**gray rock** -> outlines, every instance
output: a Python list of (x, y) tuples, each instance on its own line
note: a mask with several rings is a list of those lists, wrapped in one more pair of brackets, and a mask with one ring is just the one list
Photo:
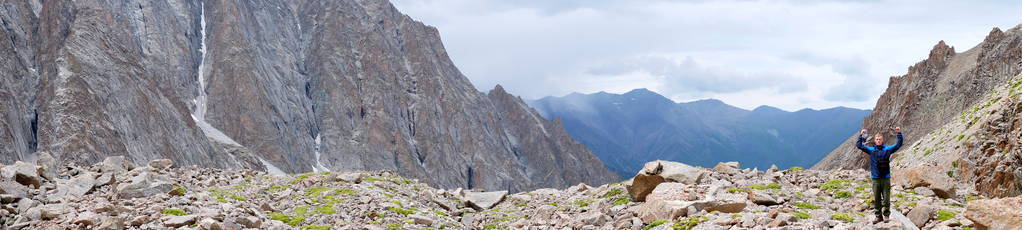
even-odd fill
[(919, 204), (909, 212), (907, 218), (917, 227), (923, 227), (933, 216), (938, 209), (928, 204)]
[(670, 220), (676, 219), (676, 218), (687, 215), (689, 206), (691, 206), (692, 202), (673, 200), (650, 200), (640, 205), (640, 208), (637, 213), (638, 217), (645, 223), (649, 223), (653, 221), (661, 219)]
[(42, 169), (42, 177), (48, 180), (54, 180), (57, 176), (59, 169), (56, 161), (49, 152), (43, 151), (37, 153), (38, 157), (37, 163)]
[(0, 177), (4, 180), (15, 181), (20, 184), (27, 186), (31, 186), (34, 188), (41, 188), (43, 178), (39, 175), (43, 173), (43, 169), (33, 164), (17, 161), (15, 164), (3, 167), (0, 171)]
[(58, 179), (56, 186), (56, 193), (50, 197), (52, 201), (67, 198), (79, 198), (89, 193), (97, 183), (94, 178), (95, 174), (88, 172), (77, 176), (69, 180), (62, 180)]
[(903, 214), (896, 210), (892, 210), (889, 223), (890, 222), (894, 223), (896, 225), (901, 227), (901, 229), (912, 230), (916, 230), (920, 229), (913, 223), (913, 221), (903, 215)]
[(924, 187), (917, 187), (913, 190), (918, 194), (924, 196), (931, 196), (935, 195), (934, 191), (928, 188)]
[(739, 164), (738, 162), (720, 162), (712, 169), (715, 171), (729, 175), (734, 175), (740, 173)]
[(338, 173), (333, 175), (335, 176), (333, 177), (335, 181), (340, 181), (352, 183), (360, 183), (362, 178), (362, 174), (360, 173)]
[(164, 226), (174, 228), (186, 226), (195, 223), (195, 216), (191, 215), (183, 215), (181, 216), (170, 216), (166, 218), (163, 219), (163, 224)]
[(126, 172), (135, 168), (135, 165), (127, 160), (124, 156), (111, 156), (106, 158), (101, 162), (94, 165), (99, 168), (100, 172), (108, 173), (112, 175), (114, 174)]
[(247, 216), (249, 217), (244, 217), (235, 219), (235, 223), (237, 223), (248, 228), (259, 228), (262, 226), (262, 222), (259, 218), (252, 216)]
[(433, 219), (426, 216), (414, 214), (407, 216), (410, 218), (414, 221), (414, 223), (423, 225), (427, 226), (431, 226), (434, 222), (434, 220)]
[(465, 196), (465, 204), (477, 210), (489, 209), (503, 201), (509, 191), (496, 191), (494, 192), (467, 192)]
[(77, 225), (90, 226), (91, 226), (98, 223), (99, 221), (99, 215), (91, 211), (84, 211), (86, 212), (79, 213), (72, 223)]
[(120, 217), (108, 217), (101, 221), (99, 225), (96, 229), (99, 230), (121, 230), (125, 229), (124, 220)]
[(222, 230), (222, 224), (219, 222), (211, 218), (204, 218), (198, 222), (198, 225), (199, 229), (206, 230)]
[(147, 165), (152, 168), (156, 169), (161, 170), (169, 168), (173, 166), (173, 161), (169, 159), (157, 159), (149, 162)]
[(656, 187), (651, 193), (646, 196), (646, 201), (661, 200), (681, 200), (683, 201), (690, 200), (691, 196), (686, 191), (686, 187), (690, 186), (682, 183), (670, 182), (666, 182), (658, 184)]
[(133, 198), (146, 197), (158, 194), (165, 194), (170, 192), (175, 188), (172, 182), (164, 176), (148, 172), (143, 172), (138, 175), (131, 178), (130, 182), (117, 185), (117, 194), (119, 198), (128, 199)]
[(780, 204), (782, 203), (781, 199), (775, 197), (766, 191), (760, 190), (751, 190), (747, 198), (754, 203), (760, 205), (764, 205), (768, 206)]
[(27, 197), (29, 188), (26, 187), (13, 181), (5, 180), (0, 180), (0, 194), (5, 194), (20, 198), (23, 197)]
[(48, 220), (57, 218), (66, 213), (73, 211), (71, 207), (65, 204), (49, 204), (38, 207), (40, 212), (40, 218), (43, 220)]
[(15, 210), (19, 213), (25, 213), (30, 209), (36, 207), (41, 204), (41, 202), (30, 199), (20, 199), (17, 204), (17, 210)]

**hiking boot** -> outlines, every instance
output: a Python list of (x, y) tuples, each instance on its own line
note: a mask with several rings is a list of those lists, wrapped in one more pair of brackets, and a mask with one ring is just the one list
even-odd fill
[(873, 222), (873, 224), (875, 224), (880, 223), (884, 221), (884, 217), (881, 215), (877, 215)]

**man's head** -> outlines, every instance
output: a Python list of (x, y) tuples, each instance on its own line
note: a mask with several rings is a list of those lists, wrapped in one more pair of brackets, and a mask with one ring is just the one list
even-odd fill
[(874, 142), (876, 146), (879, 146), (884, 144), (884, 139), (883, 135), (879, 134), (876, 134), (874, 138)]

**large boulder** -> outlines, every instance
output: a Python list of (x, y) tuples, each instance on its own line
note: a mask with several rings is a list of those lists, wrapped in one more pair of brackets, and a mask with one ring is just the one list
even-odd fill
[(713, 169), (714, 171), (722, 173), (729, 175), (734, 175), (740, 172), (739, 166), (739, 162), (719, 162)]
[(160, 175), (147, 171), (142, 171), (139, 175), (132, 177), (128, 183), (119, 184), (116, 188), (118, 197), (128, 199), (133, 198), (146, 197), (158, 194), (169, 193), (174, 189), (174, 184), (170, 179), (162, 175)]
[(666, 182), (676, 182), (690, 185), (698, 183), (706, 173), (705, 170), (676, 162), (663, 161), (659, 161), (647, 162), (644, 166), (626, 186), (630, 196), (635, 201), (641, 202), (646, 201), (646, 196), (652, 192), (659, 184)]
[(41, 176), (43, 169), (33, 164), (17, 161), (15, 164), (3, 167), (0, 171), (0, 177), (4, 180), (10, 180), (26, 186), (33, 186), (37, 188), (41, 187), (43, 180)]
[(649, 223), (659, 219), (672, 220), (687, 215), (688, 209), (694, 202), (675, 200), (651, 200), (642, 204), (639, 208), (637, 214), (643, 223)]
[(4, 180), (0, 180), (0, 194), (7, 194), (16, 197), (20, 198), (27, 197), (29, 188), (26, 187), (13, 181)]
[(965, 217), (974, 222), (978, 229), (992, 229), (996, 230), (1003, 229), (1016, 229), (1022, 225), (1022, 196), (1008, 198), (977, 200), (968, 202), (965, 212)]
[(57, 176), (59, 170), (58, 165), (56, 161), (49, 152), (43, 151), (37, 153), (38, 157), (37, 164), (42, 168), (42, 172), (41, 176), (48, 180), (54, 180)]
[(892, 210), (889, 222), (892, 227), (888, 229), (895, 229), (916, 230), (920, 229), (907, 217), (897, 210)]
[(748, 194), (748, 199), (754, 203), (760, 205), (767, 205), (765, 206), (775, 205), (783, 203), (783, 198), (777, 197), (772, 195), (766, 191), (762, 190), (753, 190)]
[(892, 181), (894, 185), (899, 185), (907, 189), (912, 189), (918, 187), (926, 187), (933, 191), (938, 197), (947, 199), (955, 196), (955, 188), (954, 183), (951, 178), (947, 176), (946, 171), (941, 168), (934, 166), (917, 166), (910, 168), (896, 171), (892, 177)]
[(464, 198), (466, 205), (473, 208), (477, 210), (489, 209), (502, 202), (508, 193), (508, 191), (497, 191), (493, 192), (467, 192)]
[(92, 166), (98, 168), (99, 171), (105, 173), (110, 173), (114, 174), (126, 172), (135, 168), (135, 165), (126, 159), (125, 156), (113, 156), (105, 158), (102, 162)]
[(909, 212), (907, 217), (915, 226), (920, 227), (924, 226), (932, 217), (937, 210), (937, 208), (930, 205), (920, 204)]
[(51, 200), (58, 200), (67, 198), (70, 199), (81, 197), (91, 192), (94, 187), (97, 183), (95, 177), (95, 173), (87, 172), (68, 180), (57, 179), (56, 192), (51, 198)]

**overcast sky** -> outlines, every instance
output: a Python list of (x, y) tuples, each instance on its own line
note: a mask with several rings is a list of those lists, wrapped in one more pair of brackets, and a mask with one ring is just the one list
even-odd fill
[(960, 53), (978, 44), (994, 26), (1007, 30), (1022, 23), (1022, 1), (882, 1), (826, 0), (753, 1), (583, 0), (392, 0), (398, 9), (418, 20), (438, 28), (446, 48), (456, 65), (481, 91), (487, 91), (497, 84), (526, 99), (565, 95), (572, 92), (590, 93), (603, 91), (619, 94), (637, 88), (647, 88), (679, 102), (713, 98), (747, 109), (768, 105), (790, 110), (839, 106), (872, 109), (876, 100), (887, 86), (889, 76), (903, 75), (909, 66), (925, 58), (933, 45), (943, 39)]

